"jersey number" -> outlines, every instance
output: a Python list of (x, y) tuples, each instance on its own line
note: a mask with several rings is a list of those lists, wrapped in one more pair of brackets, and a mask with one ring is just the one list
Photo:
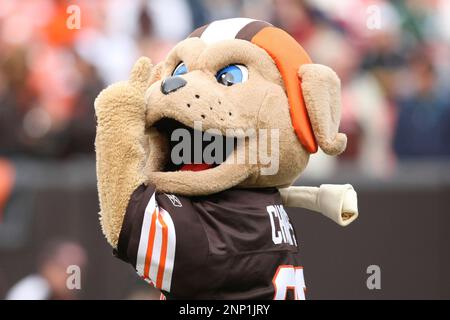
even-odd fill
[(274, 300), (285, 300), (287, 295), (288, 290), (292, 290), (296, 300), (305, 300), (305, 290), (306, 290), (303, 272), (303, 267), (295, 267), (291, 265), (282, 265), (278, 267), (278, 268), (272, 281), (274, 286), (275, 291)]

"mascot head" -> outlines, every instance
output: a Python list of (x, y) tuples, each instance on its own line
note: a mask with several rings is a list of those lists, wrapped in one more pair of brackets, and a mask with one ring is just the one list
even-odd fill
[(213, 22), (196, 30), (187, 38), (174, 47), (165, 60), (154, 67), (149, 88), (146, 93), (146, 122), (149, 135), (148, 148), (158, 152), (151, 152), (148, 161), (153, 169), (147, 172), (149, 181), (161, 191), (186, 195), (204, 195), (219, 192), (232, 187), (283, 187), (291, 184), (306, 167), (310, 154), (316, 152), (319, 146), (328, 155), (337, 155), (346, 148), (346, 136), (338, 132), (340, 117), (340, 82), (335, 73), (327, 67), (312, 63), (304, 49), (286, 32), (266, 22), (243, 18), (236, 18)]

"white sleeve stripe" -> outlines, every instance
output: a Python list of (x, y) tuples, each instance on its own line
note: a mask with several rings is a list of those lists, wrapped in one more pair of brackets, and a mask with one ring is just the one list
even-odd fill
[(150, 231), (152, 216), (156, 208), (155, 194), (153, 194), (145, 210), (141, 231), (139, 245), (136, 262), (136, 270), (138, 274), (142, 277), (144, 274), (145, 262), (147, 251), (148, 240)]
[(175, 257), (175, 253), (176, 237), (174, 225), (169, 213), (165, 210), (161, 208), (160, 213), (166, 224), (168, 229), (168, 233), (167, 252), (164, 273), (162, 285), (162, 289), (169, 292), (171, 287), (172, 275)]
[[(142, 227), (136, 264), (136, 270), (140, 276), (160, 289), (170, 292), (175, 257), (176, 237), (174, 224), (169, 213), (164, 209), (159, 207), (155, 199), (154, 193), (146, 208)], [(149, 234), (154, 231), (154, 238), (152, 243), (148, 243), (152, 236)], [(147, 263), (148, 275), (145, 271), (146, 259), (149, 260)], [(152, 256), (148, 259), (147, 258), (148, 254)]]

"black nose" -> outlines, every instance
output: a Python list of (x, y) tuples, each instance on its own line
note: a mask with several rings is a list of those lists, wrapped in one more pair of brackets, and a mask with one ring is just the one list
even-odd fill
[(179, 89), (183, 87), (187, 84), (186, 80), (179, 76), (173, 76), (166, 78), (161, 84), (161, 92), (166, 95)]

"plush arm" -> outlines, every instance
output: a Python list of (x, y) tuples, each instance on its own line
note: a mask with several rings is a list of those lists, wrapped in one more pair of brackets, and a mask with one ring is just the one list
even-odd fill
[(131, 194), (137, 187), (146, 181), (144, 170), (146, 159), (145, 110), (144, 92), (148, 86), (152, 66), (150, 60), (142, 57), (134, 66), (129, 80), (111, 85), (100, 93), (95, 102), (95, 109), (97, 120), (97, 129), (95, 143), (98, 189), (100, 204), (100, 219), (103, 231), (108, 241), (112, 246), (116, 247), (124, 216)]
[(357, 199), (357, 195), (352, 186), (348, 184), (344, 185), (334, 185), (326, 184), (319, 187), (301, 187), (293, 186), (286, 188), (279, 189), (282, 199), (283, 204), (288, 207), (299, 207), (304, 208), (321, 213), (342, 226), (346, 226), (355, 220), (358, 216)]

